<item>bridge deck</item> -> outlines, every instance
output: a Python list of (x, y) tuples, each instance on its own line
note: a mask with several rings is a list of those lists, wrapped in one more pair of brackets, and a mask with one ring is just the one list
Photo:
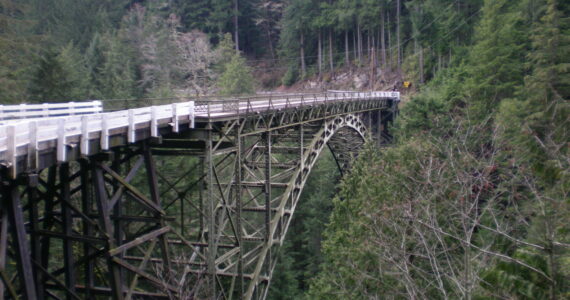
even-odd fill
[(27, 169), (37, 169), (42, 167), (38, 155), (43, 152), (56, 149), (56, 161), (61, 162), (74, 159), (67, 154), (68, 147), (80, 146), (80, 154), (84, 156), (92, 155), (100, 151), (108, 150), (113, 144), (110, 138), (118, 136), (122, 137), (123, 143), (134, 143), (152, 137), (158, 137), (161, 133), (176, 132), (194, 127), (194, 122), (213, 122), (221, 120), (239, 118), (253, 114), (269, 113), (286, 109), (297, 109), (337, 102), (374, 100), (386, 98), (399, 99), (399, 92), (343, 92), (341, 93), (327, 93), (284, 96), (267, 98), (249, 98), (226, 100), (193, 101), (110, 112), (86, 115), (15, 120), (4, 121), (0, 128), (0, 164), (11, 169), (10, 175), (15, 178), (19, 172), (18, 163), (23, 157), (27, 157)]

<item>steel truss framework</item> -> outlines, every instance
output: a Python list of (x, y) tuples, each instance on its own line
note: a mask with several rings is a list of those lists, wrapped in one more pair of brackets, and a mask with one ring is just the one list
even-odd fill
[(320, 153), (327, 145), (331, 150), (341, 171), (346, 171), (366, 139), (383, 145), (391, 141), (386, 127), (395, 117), (398, 102), (390, 99), (379, 99), (375, 101), (338, 103), (239, 116), (235, 118), (196, 120), (196, 129), (128, 146), (117, 147), (108, 152), (56, 165), (19, 176), (16, 180), (10, 180), (4, 169), (0, 213), (0, 298), (51, 299), (169, 299), (262, 299), (266, 296), (276, 262), (277, 252), (285, 237), (304, 185)]

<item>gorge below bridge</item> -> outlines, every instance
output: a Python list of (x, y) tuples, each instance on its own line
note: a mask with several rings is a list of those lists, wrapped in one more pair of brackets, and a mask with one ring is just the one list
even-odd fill
[(321, 152), (328, 146), (341, 172), (346, 172), (366, 141), (382, 145), (391, 142), (388, 126), (397, 114), (400, 94), (396, 92), (328, 92), (326, 93), (260, 96), (225, 99), (175, 99), (174, 103), (103, 112), (100, 102), (7, 106), (0, 106), (0, 154), (1, 174), (0, 231), (0, 299), (264, 299), (267, 294), (279, 247), (283, 242), (305, 183)]

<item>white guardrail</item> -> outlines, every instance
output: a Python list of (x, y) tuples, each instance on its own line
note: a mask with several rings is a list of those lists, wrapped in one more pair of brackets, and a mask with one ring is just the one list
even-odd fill
[(56, 141), (57, 153), (57, 161), (62, 162), (66, 161), (68, 140), (73, 137), (80, 137), (80, 150), (82, 155), (89, 155), (89, 141), (92, 133), (99, 133), (101, 149), (108, 150), (110, 146), (109, 141), (110, 131), (117, 129), (126, 129), (129, 143), (136, 142), (135, 132), (137, 125), (150, 123), (151, 136), (158, 137), (158, 125), (167, 122), (174, 132), (178, 132), (180, 122), (188, 119), (190, 128), (194, 126), (194, 101), (126, 110), (106, 113), (51, 118), (14, 121), (0, 126), (0, 153), (5, 152), (4, 159), (1, 163), (12, 168), (12, 176), (16, 176), (15, 166), (17, 162), (18, 148), (25, 147), (28, 155), (37, 155), (39, 142)]
[(57, 103), (30, 104), (8, 105), (0, 105), (0, 121), (20, 119), (41, 118), (73, 115), (94, 114), (103, 112), (103, 106), (101, 101), (92, 101), (88, 102), (79, 102)]

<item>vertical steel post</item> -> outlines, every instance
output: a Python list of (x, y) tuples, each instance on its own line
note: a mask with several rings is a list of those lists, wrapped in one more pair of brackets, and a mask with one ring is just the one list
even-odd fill
[(14, 247), (14, 253), (16, 257), (16, 266), (18, 270), (19, 277), (21, 284), (21, 291), (24, 299), (33, 300), (37, 299), (36, 288), (32, 270), (31, 255), (26, 234), (24, 215), (22, 209), (19, 187), (13, 182), (4, 188), (4, 199), (11, 225), (11, 231), (13, 239), (12, 243)]
[(207, 182), (208, 220), (208, 244), (207, 267), (211, 280), (210, 285), (211, 299), (216, 299), (216, 269), (215, 262), (217, 250), (215, 246), (216, 241), (215, 238), (216, 234), (215, 217), (215, 213), (216, 205), (214, 197), (214, 193), (213, 156), (212, 125), (209, 123), (206, 128), (207, 130), (206, 151), (205, 156), (207, 172)]
[[(81, 159), (80, 162), (81, 199), (82, 211), (88, 216), (90, 216), (92, 212), (92, 190), (89, 177), (90, 171), (90, 163), (85, 159)], [(92, 258), (85, 263), (84, 272), (85, 289), (84, 298), (90, 300), (94, 298), (92, 291), (95, 283), (94, 280), (94, 264)], [(83, 221), (83, 234), (87, 236), (93, 236), (93, 226), (86, 220)], [(85, 243), (83, 246), (83, 253), (85, 257), (89, 257), (93, 252), (93, 250), (89, 244)]]
[(371, 111), (370, 110), (367, 114), (366, 112), (368, 124), (367, 126), (368, 132), (368, 138), (371, 139), (372, 139), (373, 135), (373, 119), (372, 121), (373, 116), (373, 112)]
[[(121, 218), (123, 202), (123, 197), (119, 197), (119, 198), (111, 209), (112, 209), (112, 215), (114, 219), (113, 223), (114, 229), (113, 227), (114, 239), (117, 247), (124, 241), (124, 236)], [(122, 165), (121, 164), (121, 153), (120, 149), (113, 152), (111, 165), (111, 169), (118, 174), (121, 174)], [(113, 179), (112, 184), (112, 191), (111, 195), (119, 191), (120, 185), (117, 180)], [(118, 281), (123, 285), (124, 280), (125, 276), (125, 272), (122, 268), (119, 272), (119, 277)], [(116, 255), (120, 258), (123, 257), (122, 253)]]
[[(71, 201), (70, 188), (69, 163), (64, 163), (59, 167), (60, 195), (60, 204), (62, 212), (63, 230), (64, 235), (63, 246), (65, 277), (65, 282), (66, 286), (70, 291), (75, 292), (76, 279), (74, 269), (73, 246), (71, 236), (73, 233), (73, 221), (71, 209), (69, 205)], [(66, 292), (66, 299), (73, 299), (72, 295)]]
[(235, 199), (236, 227), (236, 239), (239, 249), (237, 267), (238, 284), (237, 289), (239, 295), (238, 299), (242, 299), (244, 292), (243, 263), (243, 256), (244, 248), (242, 237), (242, 164), (242, 150), (241, 123), (238, 123), (236, 131), (236, 145), (235, 178), (236, 182), (234, 195)]
[(264, 133), (265, 143), (266, 147), (264, 161), (265, 159), (265, 182), (264, 186), (265, 202), (265, 221), (266, 235), (265, 233), (266, 242), (269, 243), (271, 238), (270, 235), (271, 206), (271, 166), (272, 168), (271, 161), (271, 131), (267, 131), (269, 132)]
[[(266, 231), (265, 238), (265, 242), (268, 246), (268, 252), (266, 257), (271, 258), (272, 247), (271, 246), (272, 242), (271, 227), (271, 223), (272, 215), (271, 211), (272, 189), (271, 185), (272, 183), (271, 177), (272, 175), (272, 164), (271, 160), (272, 156), (271, 154), (272, 150), (272, 132), (268, 130), (265, 134), (265, 143), (266, 147), (265, 158), (265, 185), (264, 189), (265, 197), (265, 225)], [(271, 271), (271, 267), (269, 262), (265, 262), (265, 271), (266, 275), (269, 275)]]
[[(151, 195), (151, 200), (159, 207), (161, 207), (161, 203), (158, 182), (156, 167), (149, 145), (145, 144), (143, 147), (143, 152), (149, 188)], [(171, 265), (168, 243), (166, 235), (161, 235), (159, 238), (160, 244), (163, 260), (166, 265), (167, 271), (170, 275)], [(158, 219), (157, 224), (163, 229), (166, 225), (163, 218), (157, 213), (155, 217)]]
[[(95, 199), (99, 215), (99, 219), (101, 230), (105, 232), (107, 239), (107, 245), (108, 249), (115, 248), (116, 244), (113, 238), (113, 227), (111, 223), (111, 218), (109, 212), (109, 204), (107, 192), (105, 186), (105, 181), (103, 171), (100, 166), (94, 166), (92, 173), (92, 179), (95, 192)], [(114, 263), (111, 254), (106, 254), (107, 265), (109, 274), (109, 279), (112, 297), (116, 300), (123, 300), (122, 284), (120, 280), (120, 268)]]
[[(56, 188), (57, 176), (57, 166), (53, 166), (48, 169), (47, 190), (44, 199), (45, 206), (44, 207), (44, 215), (43, 230), (48, 231), (52, 229), (55, 219), (53, 215), (54, 207), (54, 198), (56, 194), (57, 186)], [(51, 244), (51, 240), (49, 236), (44, 236), (41, 240), (41, 265), (43, 269), (48, 270)], [(43, 285), (46, 279), (45, 275), (41, 274), (41, 279), (40, 288), (43, 289)]]
[[(8, 213), (4, 198), (8, 196), (5, 192), (0, 195), (0, 257), (0, 272), (5, 270), (7, 256), (8, 238)], [(4, 293), (5, 287), (3, 282), (0, 278), (0, 299), (3, 300)], [(0, 182), (1, 185), (4, 190), (4, 183)]]
[[(199, 160), (199, 181), (198, 185), (199, 207), (200, 212), (204, 212), (204, 198), (203, 191), (205, 186), (204, 182), (205, 176), (205, 161), (204, 157), (200, 157)], [(204, 232), (205, 227), (204, 229), (205, 220), (206, 222), (205, 217), (203, 213), (199, 213), (199, 228), (198, 235), (199, 235)], [(201, 240), (202, 236), (197, 236), (197, 240)]]
[(378, 110), (377, 113), (376, 127), (377, 133), (377, 142), (378, 146), (382, 145), (382, 136), (383, 132), (382, 117), (382, 110)]
[(299, 155), (300, 167), (300, 172), (302, 172), (304, 168), (304, 126), (302, 122), (299, 126), (299, 151), (300, 157)]
[[(38, 202), (39, 202), (37, 186), (38, 174), (28, 174), (28, 197), (29, 213), (30, 231), (31, 252), (32, 260), (36, 262), (41, 262), (41, 248), (40, 239), (38, 234), (39, 228), (39, 219)], [(44, 291), (43, 284), (41, 281), (41, 273), (34, 267), (34, 278), (36, 285), (36, 290), (38, 299), (44, 299)]]

